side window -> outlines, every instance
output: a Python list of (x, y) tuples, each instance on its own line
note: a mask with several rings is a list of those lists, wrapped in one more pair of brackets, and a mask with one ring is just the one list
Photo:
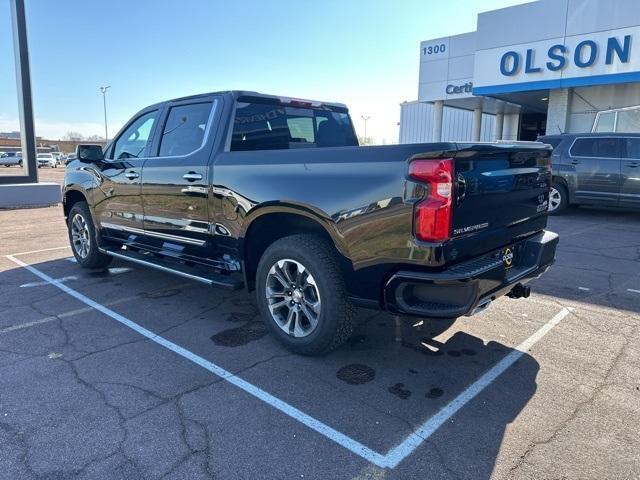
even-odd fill
[(212, 107), (212, 102), (205, 102), (171, 107), (162, 133), (159, 156), (174, 156), (187, 155), (201, 148), (206, 139), (205, 134)]
[(158, 111), (152, 111), (142, 115), (132, 122), (129, 126), (119, 137), (116, 141), (111, 151), (113, 152), (110, 158), (118, 160), (129, 158), (136, 158), (142, 155), (150, 138)]
[(571, 148), (570, 152), (572, 156), (590, 157), (599, 158), (620, 158), (620, 153), (619, 142), (618, 138), (608, 137), (603, 138), (581, 138), (577, 139)]
[(640, 159), (640, 138), (625, 138), (626, 148), (626, 158), (633, 159)]

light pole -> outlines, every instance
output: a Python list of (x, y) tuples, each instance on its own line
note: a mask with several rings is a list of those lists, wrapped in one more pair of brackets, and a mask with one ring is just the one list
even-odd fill
[(366, 145), (368, 141), (367, 138), (367, 121), (372, 117), (370, 116), (366, 116), (362, 115), (361, 117), (364, 122), (364, 142)]
[(107, 119), (106, 98), (106, 93), (110, 86), (102, 86), (101, 85), (100, 90), (103, 96), (104, 119), (105, 133), (105, 142), (109, 141), (108, 140)]

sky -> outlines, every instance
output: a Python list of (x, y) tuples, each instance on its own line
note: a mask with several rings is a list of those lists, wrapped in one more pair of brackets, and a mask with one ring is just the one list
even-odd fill
[[(421, 41), (476, 30), (477, 13), (526, 2), (522, 0), (247, 0), (242, 1), (170, 0), (25, 0), (26, 8), (36, 135), (52, 139), (62, 138), (69, 130), (88, 135), (104, 135), (103, 103), (99, 87), (108, 84), (107, 107), (109, 136), (113, 136), (132, 115), (149, 104), (185, 95), (230, 89), (247, 90), (286, 96), (345, 103), (349, 107), (358, 135), (364, 135), (363, 116), (368, 116), (367, 135), (377, 143), (397, 143), (400, 103), (418, 98), (419, 45)], [(18, 119), (9, 0), (0, 1), (0, 131), (18, 130)]]

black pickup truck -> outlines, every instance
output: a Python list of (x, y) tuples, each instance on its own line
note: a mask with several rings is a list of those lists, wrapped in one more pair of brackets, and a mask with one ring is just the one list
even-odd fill
[(181, 98), (150, 106), (137, 113), (104, 149), (90, 145), (78, 146), (77, 159), (67, 164), (64, 185), (64, 212), (74, 255), (81, 267), (103, 268), (115, 257), (220, 287), (256, 290), (258, 307), (275, 334), (292, 350), (306, 355), (327, 352), (348, 338), (353, 328), (355, 305), (433, 319), (450, 319), (480, 311), (499, 296), (528, 297), (527, 281), (540, 275), (553, 263), (558, 236), (545, 230), (551, 180), (550, 147), (539, 143), (445, 143), (360, 147), (345, 105), (270, 96), (252, 92), (230, 91)]

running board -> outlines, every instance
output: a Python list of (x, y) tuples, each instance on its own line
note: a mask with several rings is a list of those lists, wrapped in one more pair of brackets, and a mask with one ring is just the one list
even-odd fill
[(236, 278), (220, 274), (198, 271), (186, 265), (173, 264), (169, 266), (157, 259), (148, 257), (147, 255), (132, 251), (122, 250), (117, 251), (99, 248), (100, 252), (107, 255), (151, 268), (173, 274), (196, 281), (212, 286), (235, 290), (243, 288), (243, 282)]

